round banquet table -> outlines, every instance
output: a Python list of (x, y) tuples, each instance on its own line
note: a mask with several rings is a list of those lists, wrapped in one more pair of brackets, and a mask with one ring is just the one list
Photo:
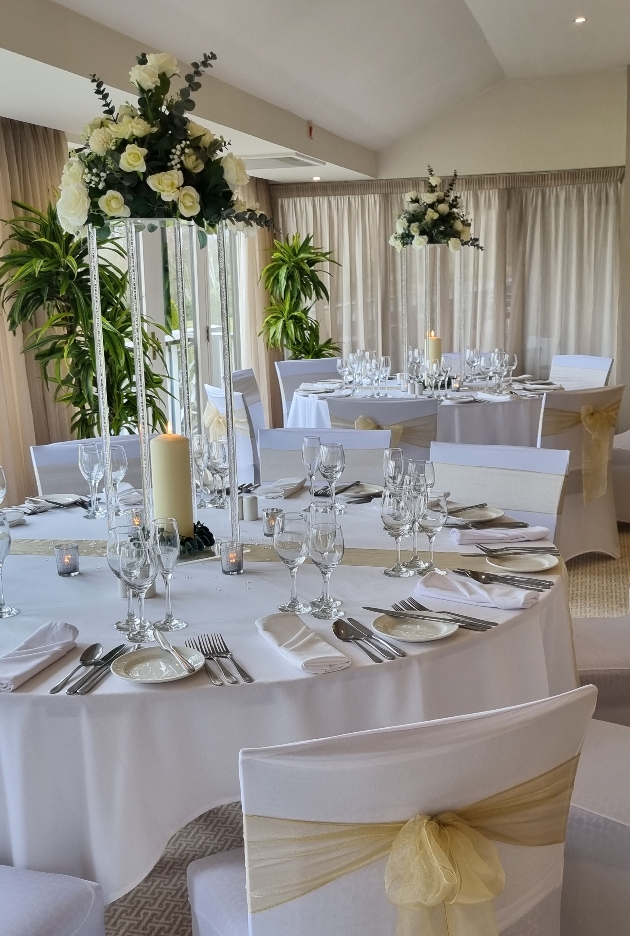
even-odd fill
[[(541, 405), (541, 398), (513, 396), (509, 401), (481, 400), (466, 404), (441, 401), (438, 410), (437, 441), (474, 444), (495, 444), (537, 446)], [(296, 392), (293, 397), (287, 421), (287, 428), (328, 429), (332, 426), (325, 396)], [(417, 401), (395, 388), (388, 388), (389, 400), (398, 404), (394, 422), (401, 420), (400, 406), (404, 407), (406, 419), (414, 419)], [(354, 398), (346, 397), (340, 399), (340, 406), (347, 399), (367, 398), (370, 391), (360, 391)]]
[[(274, 611), (289, 591), (289, 574), (270, 548), (252, 544), (243, 576), (224, 576), (215, 560), (181, 563), (173, 581), (174, 611), (190, 623), (174, 642), (205, 632), (222, 632), (235, 656), (256, 679), (252, 685), (214, 687), (203, 670), (186, 679), (161, 686), (134, 685), (110, 675), (86, 696), (50, 695), (47, 691), (75, 664), (81, 650), (96, 640), (108, 651), (123, 639), (111, 626), (127, 609), (103, 555), (81, 555), (81, 575), (66, 580), (57, 576), (53, 557), (27, 553), (47, 548), (46, 540), (77, 537), (84, 552), (101, 552), (106, 533), (104, 521), (85, 521), (79, 507), (29, 517), (27, 524), (13, 529), (12, 553), (5, 564), (5, 599), (21, 608), (19, 617), (0, 621), (0, 653), (9, 650), (47, 620), (65, 620), (79, 628), (78, 648), (10, 693), (0, 694), (0, 863), (79, 876), (101, 883), (108, 903), (137, 885), (155, 864), (171, 835), (202, 812), (239, 798), (238, 750), (498, 708), (566, 691), (577, 686), (570, 621), (562, 565), (553, 588), (528, 610), (509, 612), (426, 600), (426, 605), (457, 610), (501, 623), (485, 633), (461, 630), (446, 640), (425, 644), (406, 644), (407, 658), (375, 665), (356, 647), (336, 641), (329, 624), (305, 615), (304, 620), (352, 660), (348, 670), (312, 676), (294, 668), (259, 635), (254, 622), (258, 616)], [(342, 519), (347, 549), (343, 565), (333, 572), (331, 589), (347, 613), (368, 624), (376, 616), (361, 609), (365, 603), (383, 607), (412, 594), (416, 579), (393, 580), (380, 574), (392, 542), (382, 530), (378, 506), (351, 505)], [(446, 530), (437, 541), (442, 561), (482, 568), (483, 558), (459, 555)], [(309, 562), (298, 573), (299, 594), (310, 599), (320, 592), (321, 576)], [(202, 518), (218, 534), (229, 535), (227, 511), (208, 510)], [(261, 543), (261, 523), (242, 523), (243, 539)], [(148, 616), (155, 620), (164, 613), (162, 596), (147, 601)], [(307, 501), (304, 493), (281, 503), (285, 509), (298, 508)]]

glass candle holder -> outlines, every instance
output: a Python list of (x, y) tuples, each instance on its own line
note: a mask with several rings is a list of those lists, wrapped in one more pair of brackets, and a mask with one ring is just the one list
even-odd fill
[(278, 517), (283, 515), (284, 511), (280, 508), (265, 508), (262, 510), (263, 532), (264, 536), (269, 537), (274, 537), (275, 527)]
[(58, 575), (62, 577), (71, 577), (79, 574), (79, 555), (77, 543), (63, 543), (55, 545), (55, 555)]
[(243, 572), (243, 544), (238, 542), (230, 541), (220, 543), (221, 566), (223, 573), (228, 575), (239, 574)]

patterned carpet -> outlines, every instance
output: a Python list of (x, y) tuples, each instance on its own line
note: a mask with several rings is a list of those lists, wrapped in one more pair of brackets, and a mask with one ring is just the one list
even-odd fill
[(600, 554), (588, 554), (574, 558), (567, 563), (569, 582), (569, 597), (572, 616), (578, 618), (621, 617), (629, 614), (630, 562), (630, 524), (619, 524), (620, 558), (616, 560)]

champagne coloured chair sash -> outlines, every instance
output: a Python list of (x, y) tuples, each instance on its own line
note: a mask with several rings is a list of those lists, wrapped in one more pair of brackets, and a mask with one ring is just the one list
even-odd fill
[(388, 900), (399, 909), (397, 936), (499, 936), (493, 901), (504, 890), (505, 874), (493, 841), (528, 847), (563, 844), (579, 755), (542, 774), (456, 811), (431, 816), (419, 814), (405, 822), (381, 823), (340, 823), (296, 820), (253, 815), (244, 815), (245, 854), (249, 913), (257, 913), (299, 898), (347, 874), (388, 856), (384, 880)]
[[(207, 430), (208, 438), (212, 441), (225, 439), (227, 435), (227, 430), (226, 417), (212, 401), (208, 401), (203, 414), (203, 423)], [(250, 427), (245, 408), (242, 407), (234, 411), (234, 427), (235, 431), (244, 435), (250, 435)]]
[(437, 416), (433, 415), (419, 417), (389, 425), (379, 425), (375, 420), (368, 416), (360, 415), (354, 420), (348, 420), (331, 413), (331, 428), (339, 428), (363, 430), (390, 430), (392, 447), (398, 447), (401, 442), (427, 449), (437, 436)]

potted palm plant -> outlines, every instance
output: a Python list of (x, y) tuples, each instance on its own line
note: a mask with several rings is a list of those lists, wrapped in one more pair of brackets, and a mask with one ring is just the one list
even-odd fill
[(302, 240), (299, 234), (281, 241), (275, 240), (270, 262), (261, 272), (261, 279), (271, 298), (271, 303), (267, 308), (261, 333), (269, 349), (286, 349), (293, 359), (336, 357), (341, 349), (329, 339), (324, 342), (320, 341), (319, 322), (309, 314), (315, 302), (322, 299), (329, 301), (328, 289), (319, 275), (325, 271), (317, 268), (324, 263), (336, 263), (330, 251), (324, 251), (312, 245), (312, 235), (308, 235)]

